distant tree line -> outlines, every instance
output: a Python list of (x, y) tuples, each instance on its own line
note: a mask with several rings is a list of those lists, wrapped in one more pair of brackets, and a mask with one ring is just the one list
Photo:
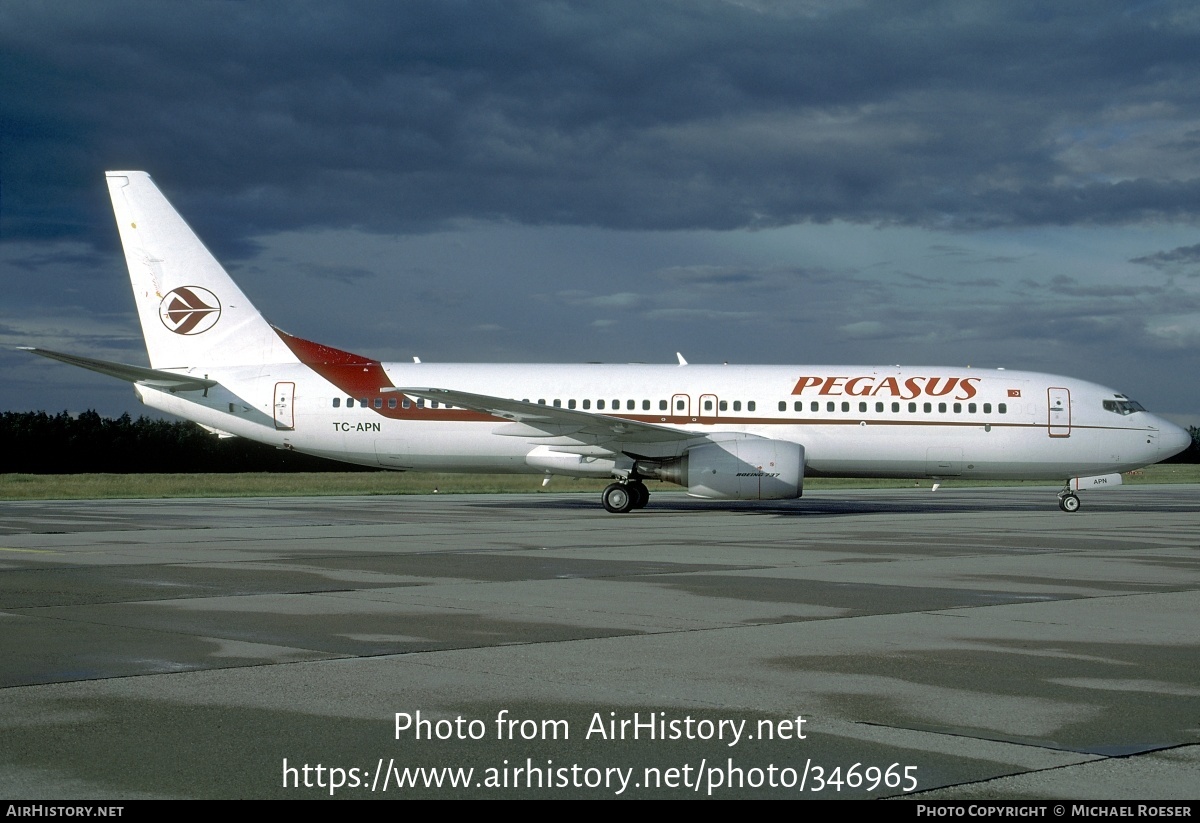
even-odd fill
[(134, 420), (127, 413), (116, 419), (104, 418), (90, 409), (74, 417), (65, 411), (53, 416), (42, 412), (5, 412), (0, 415), (0, 472), (42, 474), (109, 473), (209, 473), (319, 471), (367, 471), (371, 469), (288, 451), (240, 438), (219, 438), (190, 422), (160, 420), (142, 416)]
[[(373, 470), (275, 448), (240, 438), (219, 438), (190, 422), (159, 420), (143, 416), (133, 420), (127, 413), (116, 419), (104, 418), (94, 411), (86, 411), (74, 417), (64, 411), (54, 416), (41, 412), (5, 412), (0, 415), (0, 472), (43, 474), (101, 473), (203, 473), (325, 471), (368, 471)], [(1200, 427), (1189, 427), (1193, 442), (1189, 449), (1166, 462), (1200, 463)]]

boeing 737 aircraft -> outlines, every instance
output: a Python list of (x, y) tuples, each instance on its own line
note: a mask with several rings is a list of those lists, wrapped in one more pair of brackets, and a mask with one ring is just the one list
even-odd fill
[(1120, 485), (1120, 473), (1165, 459), (1189, 446), (1189, 434), (1112, 389), (1065, 377), (1015, 371), (954, 368), (687, 365), (587, 365), (385, 363), (290, 335), (268, 323), (176, 212), (144, 171), (113, 171), (107, 179), (151, 367), (127, 365), (40, 349), (38, 354), (127, 380), (145, 405), (196, 422), (220, 436), (238, 436), (310, 454), (394, 470), (525, 473), (613, 479), (601, 496), (605, 509), (619, 514), (647, 505), (649, 479), (678, 483), (694, 496), (707, 499), (772, 500), (800, 498), (805, 476), (961, 479), (1045, 479), (1065, 482), (1058, 503), (1066, 513), (1079, 509), (1079, 489)]

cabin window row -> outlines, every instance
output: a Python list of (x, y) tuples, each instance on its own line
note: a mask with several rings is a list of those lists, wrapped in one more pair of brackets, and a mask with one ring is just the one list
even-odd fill
[[(594, 409), (598, 411), (638, 411), (652, 411), (652, 400), (615, 399), (610, 401), (599, 399), (594, 402)], [(717, 402), (718, 411), (756, 411), (756, 401), (721, 400)], [(344, 401), (346, 409), (355, 407), (383, 409), (385, 399), (378, 397), (373, 399), (347, 397)], [(581, 400), (567, 399), (564, 408), (572, 409), (593, 410), (593, 400), (587, 399)], [(408, 409), (414, 405), (407, 397), (399, 400), (394, 396), (386, 400), (388, 409)], [(676, 413), (689, 414), (688, 401), (677, 398), (674, 403)], [(551, 405), (557, 408), (564, 407), (564, 400), (539, 398), (536, 402), (541, 405)], [(671, 412), (671, 402), (662, 398), (657, 404), (659, 412)], [(704, 413), (711, 414), (714, 409), (714, 400), (706, 399), (701, 403)], [(428, 403), (428, 408), (454, 408), (448, 404), (432, 401)], [(332, 399), (332, 408), (342, 408), (343, 398), (337, 397)], [(417, 408), (427, 408), (424, 398), (418, 398), (415, 404)], [(529, 398), (524, 398), (522, 402), (530, 402)]]
[[(936, 404), (936, 413), (943, 414), (950, 412), (957, 414), (975, 414), (979, 412), (980, 405), (974, 402), (965, 404), (958, 402), (952, 403), (940, 402)], [(852, 403), (848, 401), (825, 401), (825, 412), (852, 412)], [(906, 403), (908, 413), (917, 413), (919, 408), (923, 413), (934, 413), (934, 404), (930, 402), (919, 403), (910, 401)], [(871, 404), (865, 401), (858, 401), (856, 410), (861, 413), (869, 412)], [(874, 404), (874, 413), (885, 413), (888, 404), (877, 400)], [(821, 412), (821, 401), (811, 401), (808, 410), (813, 413)], [(793, 411), (798, 412), (805, 412), (805, 401), (794, 401)], [(903, 405), (899, 402), (894, 401), (890, 403), (890, 412), (900, 413)], [(995, 406), (998, 414), (1007, 414), (1007, 403), (1000, 403)], [(982, 403), (983, 414), (992, 414), (993, 403)], [(787, 411), (787, 401), (779, 401), (778, 408), (781, 412)]]
[[(936, 406), (937, 413), (976, 414), (982, 405), (982, 413), (991, 414), (994, 406), (990, 403), (954, 403), (938, 402)], [(594, 402), (596, 411), (637, 411), (639, 405), (637, 401), (615, 399), (610, 402), (600, 398)], [(384, 398), (357, 398), (348, 397), (344, 400), (346, 409), (355, 407), (383, 409)], [(852, 403), (848, 401), (826, 401), (824, 411), (831, 413), (852, 411)], [(718, 400), (715, 404), (718, 412), (743, 411), (743, 401)], [(919, 403), (910, 401), (906, 403), (908, 413), (934, 413), (934, 404), (930, 402)], [(391, 397), (386, 400), (388, 409), (409, 409), (414, 405), (411, 399)], [(568, 399), (565, 408), (591, 410), (594, 404), (589, 398), (579, 401)], [(708, 415), (714, 411), (714, 399), (705, 398), (701, 403), (702, 414)], [(687, 401), (677, 398), (674, 402), (676, 413), (689, 413)], [(807, 410), (816, 414), (822, 411), (821, 401), (811, 401)], [(875, 413), (886, 413), (888, 406), (885, 402), (877, 401), (873, 404)], [(856, 406), (859, 413), (869, 413), (871, 404), (861, 400)], [(658, 410), (664, 412), (670, 411), (669, 400), (658, 400)], [(891, 413), (901, 413), (902, 403), (894, 401), (889, 404)], [(794, 401), (793, 411), (805, 412), (805, 401)], [(448, 404), (429, 401), (428, 408), (453, 408)], [(640, 402), (641, 411), (651, 411), (651, 400), (645, 399)], [(756, 412), (756, 401), (745, 401), (745, 411)], [(995, 406), (998, 414), (1007, 414), (1007, 404), (1001, 402)], [(336, 397), (332, 399), (332, 408), (341, 408), (342, 398)], [(414, 404), (422, 409), (427, 407), (425, 399), (419, 397)], [(778, 402), (779, 412), (787, 412), (787, 400)], [(561, 408), (563, 403), (562, 399), (553, 399), (549, 404)], [(537, 399), (538, 404), (547, 405), (547, 399)]]
[[(593, 401), (589, 399), (580, 400), (569, 399), (565, 401), (565, 408), (572, 409), (607, 411), (634, 411), (639, 410), (639, 402), (631, 399), (627, 400), (614, 399), (610, 402), (603, 399), (596, 400), (593, 408)], [(719, 411), (743, 411), (743, 401), (738, 400), (731, 401), (718, 401)], [(685, 415), (690, 413), (688, 401), (683, 399), (675, 399), (674, 404), (674, 412)], [(560, 399), (547, 400), (542, 397), (535, 401), (541, 405), (551, 405), (555, 407), (564, 407), (564, 401)], [(656, 405), (660, 412), (671, 412), (671, 402), (665, 399), (660, 399)], [(640, 403), (640, 410), (650, 412), (653, 408), (652, 401), (644, 398)], [(705, 400), (702, 405), (704, 412), (711, 413), (713, 409), (713, 400)], [(744, 410), (752, 412), (756, 410), (756, 401), (745, 401)], [(530, 402), (527, 397), (523, 402)]]
[[(378, 397), (373, 399), (365, 398), (356, 399), (348, 396), (345, 401), (345, 408), (353, 408), (356, 404), (362, 408), (371, 408), (380, 409), (384, 408), (384, 398)], [(400, 408), (407, 409), (414, 407), (414, 403), (406, 397), (399, 401), (396, 397), (388, 397), (386, 403), (387, 408), (392, 409)], [(427, 406), (431, 408), (453, 408), (451, 405), (432, 400)], [(342, 398), (336, 396), (332, 401), (332, 408), (340, 408), (343, 402)], [(418, 398), (415, 403), (416, 408), (426, 408), (427, 404), (424, 398)]]

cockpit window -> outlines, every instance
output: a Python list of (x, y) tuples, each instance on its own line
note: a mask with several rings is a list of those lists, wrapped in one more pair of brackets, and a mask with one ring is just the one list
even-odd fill
[(1140, 412), (1147, 411), (1137, 401), (1127, 400), (1103, 400), (1103, 406), (1105, 410), (1125, 416), (1129, 415), (1135, 412)]

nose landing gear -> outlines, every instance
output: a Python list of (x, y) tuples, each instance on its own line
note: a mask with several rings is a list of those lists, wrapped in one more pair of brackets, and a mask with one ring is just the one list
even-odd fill
[(1059, 493), (1058, 497), (1059, 503), (1059, 507), (1063, 512), (1070, 513), (1074, 513), (1078, 511), (1081, 505), (1079, 497), (1073, 492), (1068, 487)]

